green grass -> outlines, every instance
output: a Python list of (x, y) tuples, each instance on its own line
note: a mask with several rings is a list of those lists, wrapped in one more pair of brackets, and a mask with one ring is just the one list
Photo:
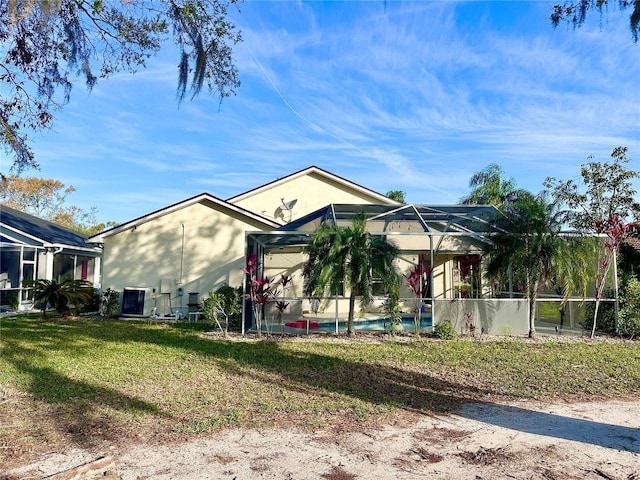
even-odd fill
[(121, 435), (147, 428), (183, 434), (205, 433), (229, 426), (262, 426), (283, 424), (318, 428), (336, 421), (366, 422), (405, 408), (426, 412), (449, 412), (466, 400), (490, 401), (495, 398), (626, 397), (640, 393), (640, 342), (533, 342), (515, 339), (434, 341), (425, 339), (406, 342), (387, 341), (376, 343), (279, 340), (223, 341), (200, 336), (202, 325), (111, 321), (84, 319), (39, 319), (20, 317), (0, 320), (0, 387), (17, 392), (34, 405), (24, 411), (47, 415), (61, 430), (71, 424), (83, 429), (83, 436), (104, 436), (104, 423), (118, 427)]

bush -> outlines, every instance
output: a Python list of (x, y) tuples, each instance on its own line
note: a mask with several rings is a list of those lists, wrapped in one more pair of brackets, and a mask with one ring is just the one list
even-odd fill
[[(616, 333), (615, 324), (615, 306), (613, 302), (602, 302), (599, 307), (598, 316), (597, 330), (609, 334), (617, 334), (631, 338), (640, 336), (640, 282), (633, 273), (622, 272), (619, 277), (618, 314), (618, 330)], [(590, 330), (593, 323), (594, 302), (587, 304), (585, 311), (585, 319), (583, 324), (584, 328)], [(613, 296), (612, 291), (606, 295)]]
[(454, 327), (450, 321), (448, 320), (442, 322), (435, 325), (433, 330), (433, 334), (435, 338), (447, 340), (455, 339), (458, 335)]
[(634, 276), (624, 278), (620, 289), (619, 304), (619, 331), (620, 335), (632, 338), (640, 336), (640, 281)]
[[(233, 288), (224, 284), (215, 291), (209, 292), (208, 296), (202, 303), (202, 310), (205, 320), (212, 323), (216, 323), (225, 333), (229, 330), (240, 330), (242, 306), (242, 287)], [(225, 328), (220, 324), (220, 320), (225, 321)]]
[(5, 295), (3, 304), (6, 302), (6, 304), (10, 306), (12, 310), (17, 311), (19, 308), (19, 301), (18, 294), (14, 292), (10, 292)]
[(383, 305), (383, 310), (390, 323), (391, 331), (394, 334), (401, 330), (402, 316), (402, 311), (399, 302), (399, 288), (396, 283), (389, 288), (389, 295)]
[(118, 315), (119, 309), (119, 296), (120, 292), (112, 289), (108, 288), (104, 291), (103, 291), (100, 297), (100, 315), (104, 317), (114, 317)]
[(100, 311), (101, 295), (99, 289), (94, 288), (93, 291), (91, 301), (83, 305), (82, 309), (81, 309), (83, 313), (92, 313)]

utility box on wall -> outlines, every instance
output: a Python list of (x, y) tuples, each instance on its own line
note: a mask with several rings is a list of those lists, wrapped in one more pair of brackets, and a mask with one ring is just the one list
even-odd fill
[(164, 278), (160, 280), (160, 286), (159, 293), (164, 294), (171, 294), (173, 291), (173, 281), (169, 278)]

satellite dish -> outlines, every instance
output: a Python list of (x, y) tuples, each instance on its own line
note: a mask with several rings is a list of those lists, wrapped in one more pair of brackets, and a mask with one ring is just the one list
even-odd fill
[(289, 223), (292, 219), (292, 209), (295, 205), (297, 203), (297, 199), (295, 199), (285, 202), (283, 197), (281, 200), (282, 207), (278, 207), (275, 211), (280, 213), (275, 215), (281, 217), (284, 222), (285, 220), (283, 212), (288, 210), (289, 214)]
[(287, 202), (284, 201), (284, 198), (281, 198), (281, 202), (285, 210), (290, 211), (291, 211), (297, 202), (297, 199), (294, 199)]

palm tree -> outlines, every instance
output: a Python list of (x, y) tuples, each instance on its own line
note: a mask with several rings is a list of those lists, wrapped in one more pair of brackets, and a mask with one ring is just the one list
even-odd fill
[(74, 305), (76, 308), (91, 301), (93, 293), (93, 288), (90, 282), (79, 280), (64, 279), (60, 282), (53, 280), (48, 280), (41, 279), (37, 280), (25, 280), (23, 283), (25, 288), (33, 288), (33, 297), (34, 303), (41, 303), (41, 308), (45, 318), (47, 305), (51, 305), (62, 317), (70, 314), (70, 305)]
[(406, 200), (405, 198), (406, 194), (407, 193), (401, 190), (391, 190), (386, 193), (387, 197), (403, 204), (406, 204)]
[[(492, 237), (492, 242), (485, 250), (487, 275), (491, 278), (505, 277), (511, 270), (515, 282), (522, 286), (524, 295), (529, 300), (529, 337), (535, 337), (536, 300), (541, 285), (550, 285), (554, 282), (564, 293), (566, 299), (572, 291), (581, 290), (586, 293), (586, 284), (588, 276), (578, 264), (588, 261), (588, 255), (571, 257), (574, 251), (568, 247), (570, 240), (565, 236), (561, 235), (560, 230), (561, 225), (556, 214), (556, 205), (547, 201), (547, 196), (543, 193), (535, 196), (529, 192), (519, 191), (507, 196), (503, 205), (504, 218), (500, 225), (502, 232)], [(565, 268), (572, 257), (577, 262), (572, 274)]]
[(348, 336), (352, 334), (355, 302), (356, 297), (360, 297), (361, 305), (366, 306), (372, 299), (372, 286), (374, 278), (380, 278), (385, 285), (390, 286), (398, 281), (398, 274), (393, 263), (399, 252), (397, 248), (380, 236), (373, 235), (366, 230), (366, 220), (364, 212), (355, 216), (349, 227), (342, 227), (324, 222), (314, 235), (307, 251), (309, 258), (303, 269), (303, 275), (305, 279), (305, 294), (309, 296), (324, 296), (327, 292), (333, 295), (338, 295), (343, 286), (350, 289), (347, 329)]
[(516, 183), (513, 178), (505, 179), (502, 167), (497, 164), (492, 163), (483, 170), (479, 172), (474, 173), (469, 182), (469, 186), (473, 191), (467, 196), (461, 199), (461, 204), (476, 204), (493, 205), (499, 209), (501, 209), (504, 201), (507, 197), (517, 191), (516, 187)]

